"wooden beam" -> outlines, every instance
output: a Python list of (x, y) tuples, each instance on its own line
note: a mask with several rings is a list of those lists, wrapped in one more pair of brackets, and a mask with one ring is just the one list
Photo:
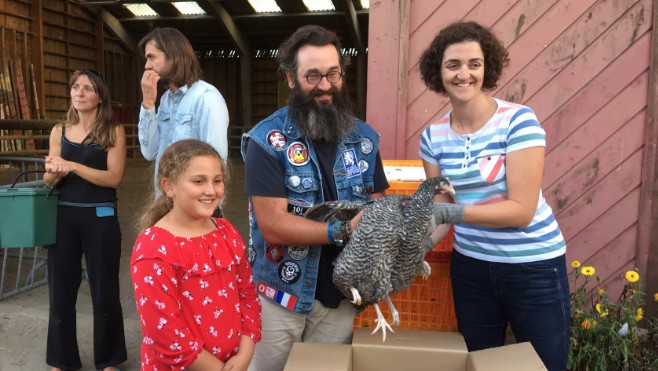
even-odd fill
[(118, 19), (98, 5), (91, 5), (87, 3), (79, 3), (84, 7), (95, 15), (105, 23), (110, 30), (119, 40), (124, 46), (127, 49), (134, 55), (139, 55), (137, 48), (137, 44), (132, 37), (130, 32), (124, 27)]
[(333, 0), (334, 4), (341, 6), (336, 6), (336, 8), (344, 8), (344, 12), (347, 22), (348, 27), (356, 48), (359, 54), (365, 54), (365, 46), (362, 40), (357, 15), (355, 9), (351, 0)]
[(96, 68), (104, 74), (102, 75), (107, 75), (105, 69), (105, 60), (104, 56), (105, 52), (104, 43), (104, 29), (103, 25), (104, 23), (99, 16), (96, 21), (95, 28), (95, 50)]
[[(33, 39), (32, 42), (32, 48), (31, 63), (33, 64), (34, 72), (34, 78), (36, 85), (37, 95), (37, 99), (39, 103), (39, 113), (43, 116), (47, 110), (45, 97), (44, 76), (43, 47), (43, 5), (42, 0), (33, 0), (31, 10)], [(37, 117), (38, 120), (43, 117)]]
[(225, 29), (239, 53), (240, 53), (241, 57), (250, 58), (251, 54), (249, 45), (247, 40), (245, 39), (228, 12), (219, 2), (213, 2), (206, 0), (198, 1), (199, 4), (205, 4), (207, 8), (211, 9), (214, 14), (210, 14), (218, 18), (222, 27)]
[(653, 294), (658, 292), (658, 172), (656, 168), (658, 164), (658, 51), (658, 44), (658, 1), (653, 1), (653, 27), (651, 33), (653, 49), (651, 47), (651, 62), (649, 76), (649, 88), (647, 106), (647, 120), (645, 128), (645, 135), (644, 156), (642, 170), (642, 187), (638, 237), (637, 264), (646, 294), (647, 318), (658, 317), (658, 303), (653, 300)]
[(220, 23), (231, 39), (240, 56), (240, 62), (241, 76), (240, 81), (241, 89), (242, 107), (243, 121), (241, 125), (247, 127), (251, 125), (251, 99), (252, 95), (251, 84), (251, 51), (248, 41), (245, 39), (230, 15), (224, 7), (218, 2), (203, 0), (198, 3), (203, 4), (208, 8), (212, 10), (213, 15), (219, 19)]
[(391, 0), (371, 2), (369, 25), (369, 40), (367, 92), (367, 101), (366, 120), (379, 132), (388, 134), (381, 137), (380, 150), (382, 159), (405, 159), (406, 153), (406, 133), (408, 70), (409, 16), (410, 0)]
[(252, 82), (251, 76), (252, 70), (250, 57), (245, 57), (241, 55), (240, 60), (241, 80), (240, 78), (242, 105), (242, 121), (241, 126), (246, 127), (251, 127), (252, 123), (251, 111), (252, 111)]

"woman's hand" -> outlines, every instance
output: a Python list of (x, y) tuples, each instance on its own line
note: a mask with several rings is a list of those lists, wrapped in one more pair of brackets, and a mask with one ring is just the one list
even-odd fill
[(58, 156), (45, 156), (45, 164), (44, 166), (47, 173), (53, 174), (62, 177), (66, 176), (72, 170), (70, 162), (65, 160)]

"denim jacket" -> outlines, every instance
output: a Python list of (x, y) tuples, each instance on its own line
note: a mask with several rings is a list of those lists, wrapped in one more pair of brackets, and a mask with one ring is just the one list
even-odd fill
[[(250, 232), (248, 257), (253, 266), (254, 279), (258, 292), (269, 299), (289, 309), (301, 314), (310, 315), (314, 300), (321, 249), (320, 245), (306, 247), (302, 246), (291, 246), (269, 245), (264, 239), (254, 215), (250, 199), (249, 206)], [(289, 116), (286, 106), (262, 121), (248, 132), (243, 135), (241, 149), (243, 159), (246, 159), (246, 148), (248, 143), (261, 146), (269, 155), (278, 159), (284, 168), (286, 185), (288, 192), (288, 212), (302, 216), (309, 207), (324, 202), (322, 186), (322, 174), (313, 144), (302, 137), (298, 127)], [(355, 119), (356, 128), (344, 136), (338, 143), (333, 171), (337, 193), (339, 200), (362, 201), (368, 200), (374, 188), (373, 176), (379, 145), (379, 134), (363, 121)]]
[(184, 86), (174, 93), (170, 88), (163, 94), (156, 114), (155, 107), (148, 110), (141, 106), (138, 127), (138, 136), (142, 153), (146, 160), (156, 160), (155, 168), (156, 172), (155, 177), (157, 180), (157, 173), (159, 158), (167, 146), (174, 142), (185, 139), (198, 139), (208, 143), (216, 149), (222, 158), (226, 161), (228, 154), (227, 132), (229, 123), (229, 116), (225, 101), (217, 89), (212, 85), (202, 80), (199, 80), (190, 86)]

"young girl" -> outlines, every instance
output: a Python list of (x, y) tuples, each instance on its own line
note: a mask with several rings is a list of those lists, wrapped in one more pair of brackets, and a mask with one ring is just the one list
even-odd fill
[(197, 140), (182, 140), (172, 144), (163, 152), (158, 169), (158, 186), (162, 193), (142, 216), (141, 227), (145, 228), (136, 241), (131, 259), (131, 272), (137, 306), (142, 325), (141, 370), (246, 370), (251, 360), (255, 344), (260, 340), (260, 305), (253, 282), (251, 269), (245, 253), (245, 244), (233, 225), (225, 219), (211, 217), (223, 196), (228, 175), (224, 164), (216, 150), (207, 143)]

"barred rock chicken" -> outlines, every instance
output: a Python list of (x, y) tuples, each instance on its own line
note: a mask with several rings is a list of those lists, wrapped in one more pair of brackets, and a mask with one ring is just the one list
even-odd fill
[(425, 180), (412, 197), (404, 195), (387, 195), (381, 198), (363, 202), (335, 201), (322, 203), (308, 210), (305, 217), (313, 220), (329, 222), (338, 220), (349, 221), (360, 211), (364, 210), (361, 219), (344, 248), (334, 262), (333, 282), (336, 288), (353, 302), (359, 313), (369, 305), (374, 305), (377, 313), (377, 325), (372, 334), (382, 328), (384, 342), (386, 337), (386, 329), (393, 331), (383, 316), (378, 304), (381, 300), (385, 300), (389, 306), (393, 315), (393, 326), (399, 325), (399, 316), (388, 295), (404, 290), (409, 287), (418, 273), (423, 271), (425, 278), (429, 271), (429, 265), (424, 261), (424, 257), (433, 247), (428, 236), (436, 226), (433, 213), (433, 200), (435, 195), (448, 192), (454, 195), (454, 190), (448, 179), (436, 177)]

